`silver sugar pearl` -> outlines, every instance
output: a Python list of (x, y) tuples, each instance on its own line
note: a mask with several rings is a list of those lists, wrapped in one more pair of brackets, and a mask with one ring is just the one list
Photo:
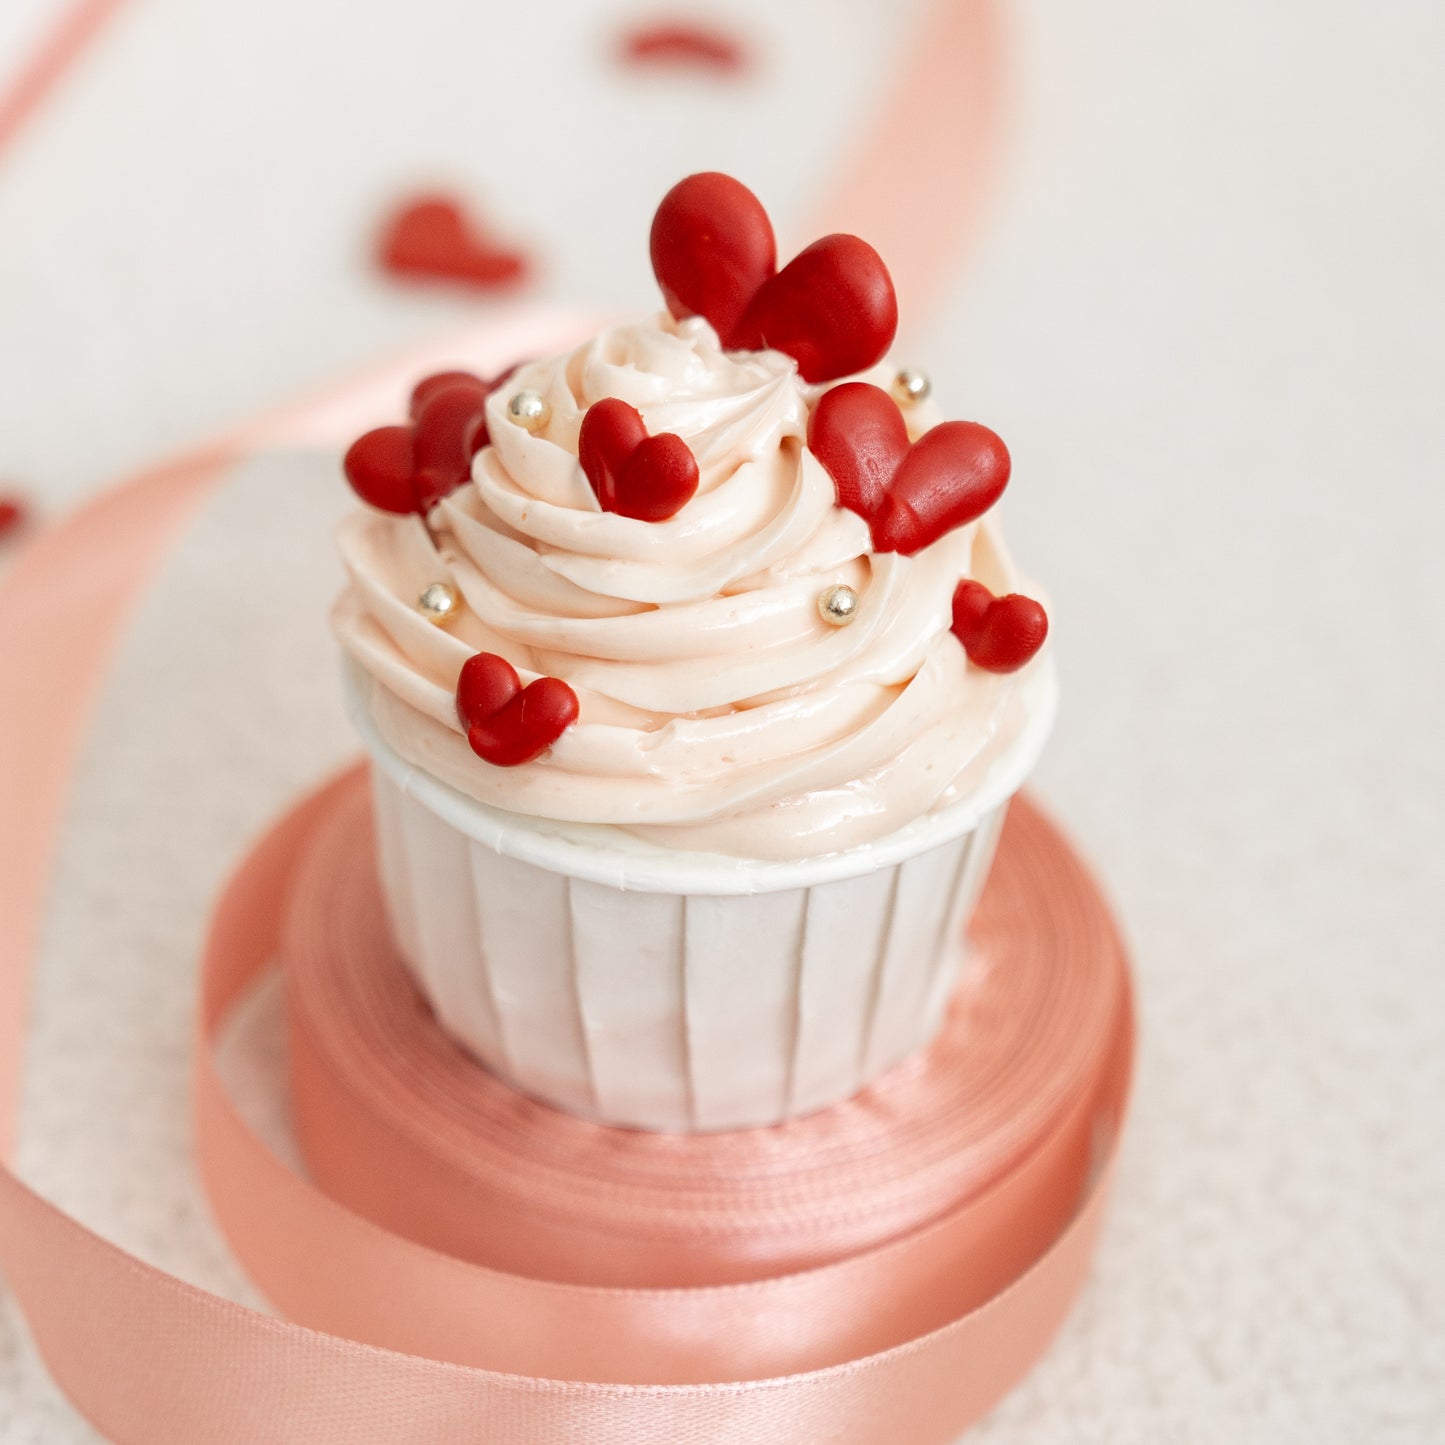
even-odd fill
[(855, 619), (859, 605), (858, 593), (847, 584), (837, 584), (827, 588), (819, 594), (817, 601), (818, 614), (825, 623), (836, 627), (848, 625)]
[(913, 405), (925, 400), (931, 393), (931, 381), (928, 374), (918, 369), (905, 367), (898, 371), (892, 383), (892, 388), (895, 399), (904, 405)]
[(453, 621), (459, 607), (458, 592), (448, 583), (437, 582), (429, 585), (421, 592), (416, 605), (418, 611), (431, 622), (443, 627)]
[(550, 416), (550, 405), (540, 393), (530, 390), (522, 390), (513, 395), (508, 402), (507, 411), (511, 420), (530, 432), (535, 432), (545, 426)]

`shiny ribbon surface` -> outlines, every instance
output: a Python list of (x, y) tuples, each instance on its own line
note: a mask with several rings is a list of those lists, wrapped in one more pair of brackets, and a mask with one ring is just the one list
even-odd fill
[[(976, 958), (936, 1045), (847, 1103), (782, 1127), (709, 1135), (659, 1135), (601, 1127), (528, 1100), (476, 1067), (437, 1027), (390, 945), (379, 903), (364, 782), (353, 774), (329, 791), (287, 895), (266, 901), (282, 917), (297, 1128), (314, 1175), (326, 1194), (396, 1232), (469, 1261), (469, 1297), (459, 1305), (430, 1279), (411, 1296), (428, 1304), (411, 1319), (361, 1293), (344, 1320), (348, 1331), (402, 1348), (442, 1348), (447, 1358), (525, 1374), (635, 1384), (711, 1384), (793, 1375), (791, 1400), (813, 1431), (844, 1425), (826, 1416), (824, 1371), (864, 1371), (877, 1390), (917, 1352), (958, 1358), (1011, 1336), (1037, 1354), (1068, 1304), (1076, 1274), (1060, 1274), (1049, 1294), (977, 1314), (1066, 1235), (1115, 1134), (1131, 1052), (1127, 973), (1113, 928), (1088, 877), (1041, 814), (1024, 800), (1014, 806), (974, 931)], [(299, 1318), (315, 1305), (285, 1277), (264, 1284)], [(235, 1179), (212, 1185), (223, 1226), (235, 1191)], [(341, 1271), (324, 1293), (327, 1311), (352, 1288)], [(212, 964), (229, 951), (224, 917), (213, 941)], [(820, 1433), (775, 1438), (872, 1439), (868, 1435)], [(386, 1267), (392, 1282), (408, 1275), (404, 1257)], [(978, 1384), (997, 1393), (1009, 1382), (994, 1375)], [(264, 1266), (265, 1233), (252, 1271)], [(956, 1388), (942, 1408), (961, 1406)]]

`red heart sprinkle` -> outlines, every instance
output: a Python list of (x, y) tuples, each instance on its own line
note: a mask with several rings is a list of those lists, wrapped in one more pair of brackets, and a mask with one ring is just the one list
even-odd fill
[(579, 433), (578, 459), (604, 511), (639, 520), (657, 522), (671, 519), (696, 494), (700, 473), (693, 453), (682, 438), (669, 432), (649, 437), (641, 413), (620, 398), (607, 398), (588, 408)]
[(853, 381), (825, 392), (815, 407), (809, 425), (808, 445), (835, 481), (840, 503), (868, 521), (875, 550), (910, 555), (985, 513), (998, 500), (1009, 480), (1011, 462), (1003, 441), (988, 428), (972, 422), (950, 421), (938, 424), (910, 445), (903, 415), (888, 393), (870, 384)]
[(898, 319), (897, 301), (889, 272), (875, 250), (859, 237), (835, 233), (815, 241), (761, 287), (743, 315), (732, 344), (745, 349), (774, 348), (795, 358), (804, 381), (821, 382), (863, 371), (884, 357), (896, 334)]
[(467, 729), (469, 745), (480, 758), (496, 766), (516, 766), (533, 760), (549, 748), (579, 717), (579, 703), (574, 690), (560, 678), (541, 676), (523, 688), (518, 673), (507, 660), (493, 653), (477, 653), (463, 665), (457, 683), (456, 702), (459, 719)]
[(751, 300), (776, 270), (776, 243), (768, 214), (756, 196), (746, 187), (725, 173), (705, 172), (686, 177), (667, 193), (655, 214), (650, 233), (651, 262), (668, 308), (677, 319), (700, 314), (712, 324), (725, 346), (732, 345), (732, 334)]
[[(526, 361), (517, 361), (487, 381), (470, 372), (459, 370), (438, 373), (425, 378), (416, 384), (409, 399), (409, 416), (414, 423), (418, 420), (422, 409), (438, 392), (453, 386), (468, 387), (479, 392), (484, 400), (507, 383)], [(482, 440), (477, 449), (488, 441), (484, 418)]]
[(684, 21), (659, 23), (638, 28), (623, 37), (621, 47), (622, 58), (632, 63), (663, 64), (689, 63), (713, 68), (721, 72), (736, 73), (746, 68), (746, 54), (741, 42), (726, 33)]
[(714, 171), (687, 177), (668, 192), (655, 215), (651, 232), (651, 263), (669, 309), (678, 319), (701, 314), (713, 325), (726, 349), (778, 348), (795, 358), (804, 381), (823, 382), (868, 368), (884, 356), (897, 330), (897, 303), (890, 275), (875, 250), (855, 236), (829, 235), (811, 244), (780, 272), (776, 270), (776, 246), (770, 221), (758, 198), (733, 178)]
[(358, 438), (346, 452), (343, 462), (344, 472), (353, 489), (362, 500), (383, 511), (403, 515), (421, 511), (415, 486), (414, 427), (393, 425), (375, 429)]
[(424, 378), (415, 385), (409, 399), (408, 414), (413, 423), (417, 422), (426, 403), (442, 391), (454, 386), (480, 392), (484, 400), (495, 388), (498, 383), (489, 383), (469, 372), (457, 370), (434, 374)]
[(952, 630), (962, 643), (971, 662), (988, 671), (1006, 673), (1019, 670), (1037, 654), (1047, 637), (1049, 626), (1047, 614), (1038, 602), (1022, 594), (1014, 593), (996, 597), (980, 582), (966, 578), (957, 585), (952, 600)]
[(422, 196), (401, 207), (384, 226), (379, 247), (380, 264), (395, 274), (415, 278), (459, 281), (486, 288), (507, 286), (524, 279), (529, 265), (524, 253), (495, 244), (475, 222), (469, 222), (458, 202), (444, 195)]
[(485, 399), (511, 372), (488, 383), (468, 372), (449, 372), (423, 379), (412, 392), (409, 407), (411, 424), (378, 428), (362, 436), (350, 447), (343, 462), (346, 476), (357, 493), (371, 505), (396, 514), (425, 513), (469, 478), (472, 458), (488, 441)]

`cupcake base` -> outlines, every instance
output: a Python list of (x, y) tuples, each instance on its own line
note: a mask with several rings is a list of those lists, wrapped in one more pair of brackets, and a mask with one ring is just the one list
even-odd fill
[(615, 1125), (669, 1131), (726, 1130), (775, 1124), (837, 1103), (931, 1040), (961, 971), (964, 928), (989, 870), (1006, 804), (996, 807), (962, 834), (864, 875), (763, 892), (728, 894), (632, 891), (509, 855), (456, 829), (382, 766), (372, 770), (380, 876), (397, 945), (444, 1027), (488, 1068), (513, 1086), (574, 1114)]

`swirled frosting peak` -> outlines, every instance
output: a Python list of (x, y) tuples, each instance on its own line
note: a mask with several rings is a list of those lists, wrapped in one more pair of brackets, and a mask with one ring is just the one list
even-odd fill
[[(334, 616), (376, 730), (401, 757), (483, 803), (559, 824), (609, 825), (676, 848), (767, 859), (808, 857), (868, 842), (984, 788), (1047, 699), (1046, 658), (1006, 676), (974, 668), (950, 628), (953, 591), (963, 577), (1007, 593), (1016, 578), (990, 517), (954, 530), (912, 556), (873, 552), (867, 522), (838, 505), (834, 481), (806, 445), (809, 417), (821, 389), (801, 381), (795, 361), (777, 351), (724, 352), (707, 320), (666, 316), (611, 328), (569, 354), (523, 366), (486, 401), (489, 444), (475, 455), (470, 482), (440, 501), (425, 518), (357, 510), (339, 538), (350, 581)], [(577, 460), (578, 434), (589, 406), (611, 396), (637, 407), (650, 434), (676, 433), (698, 463), (698, 490), (675, 515), (659, 523), (603, 511)], [(577, 692), (581, 716), (542, 757), (514, 768), (493, 767), (470, 752), (453, 700), (462, 663), (483, 650), (505, 657), (523, 678), (560, 677)], [(444, 628), (417, 611), (417, 596), (434, 582), (450, 583), (462, 601)], [(819, 611), (819, 595), (842, 584), (858, 598), (847, 625), (831, 625)], [(529, 428), (508, 417), (508, 400), (524, 388), (544, 398), (543, 419)], [(929, 405), (909, 409), (914, 436), (938, 419)]]

